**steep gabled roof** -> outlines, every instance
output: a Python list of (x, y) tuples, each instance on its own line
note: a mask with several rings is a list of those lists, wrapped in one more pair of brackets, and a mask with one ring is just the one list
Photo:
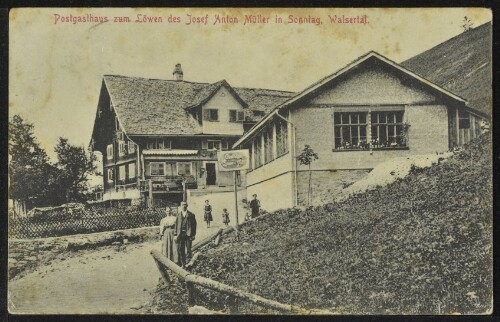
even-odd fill
[[(112, 75), (104, 75), (103, 81), (123, 130), (129, 135), (191, 135), (202, 134), (202, 127), (192, 115), (189, 110), (206, 102), (222, 87), (227, 88), (244, 107), (249, 109), (248, 120), (257, 120), (272, 107), (280, 104), (294, 94), (290, 92), (248, 88), (233, 88), (224, 80), (214, 83), (199, 83), (183, 81), (153, 79)], [(259, 110), (264, 112), (259, 114)]]
[(241, 99), (241, 98), (229, 84), (224, 79), (215, 83), (210, 84), (203, 89), (198, 92), (190, 106), (186, 107), (186, 109), (196, 108), (210, 100), (217, 92), (221, 88), (223, 87), (227, 89), (241, 105), (245, 108), (247, 107), (247, 103)]
[(334, 73), (319, 80), (280, 105), (276, 106), (272, 111), (258, 122), (241, 138), (232, 146), (235, 147), (246, 141), (247, 139), (257, 131), (280, 110), (287, 107), (312, 95), (323, 86), (332, 82), (341, 76), (355, 68), (366, 61), (375, 59), (412, 78), (418, 81), (429, 88), (441, 94), (461, 103), (465, 104), (466, 100), (418, 75), (374, 51), (370, 51)]
[(468, 100), (469, 106), (482, 112), (491, 117), (492, 101), (492, 26), (490, 22), (469, 30), (401, 63), (405, 67), (438, 85)]
[(128, 135), (141, 134), (157, 135), (172, 134), (202, 134), (201, 126), (184, 108), (190, 105), (197, 93), (210, 84), (170, 81), (166, 81), (155, 79), (106, 75), (104, 81), (117, 116), (124, 130)]

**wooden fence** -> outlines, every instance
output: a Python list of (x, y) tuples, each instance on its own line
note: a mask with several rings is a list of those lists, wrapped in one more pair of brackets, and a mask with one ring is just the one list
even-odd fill
[[(196, 286), (236, 298), (248, 303), (262, 307), (283, 314), (311, 314), (313, 311), (267, 299), (255, 294), (250, 293), (228, 285), (191, 273), (177, 265), (157, 250), (152, 250), (151, 254), (154, 259), (162, 277), (168, 286), (171, 281), (170, 274), (174, 274), (181, 280), (185, 282), (186, 288), (188, 295), (188, 304), (190, 307), (198, 304), (201, 299), (197, 298), (197, 293), (194, 288)], [(204, 239), (199, 243), (193, 246), (193, 251), (214, 240), (218, 240), (224, 232), (230, 231), (230, 229), (223, 231), (221, 228), (217, 233)]]
[(165, 215), (165, 208), (142, 208), (134, 206), (130, 206), (121, 208), (109, 208), (99, 207), (92, 205), (87, 205), (78, 209), (70, 210), (58, 207), (50, 211), (42, 211), (30, 217), (9, 217), (8, 222), (9, 226), (8, 233), (10, 238), (40, 238), (109, 231), (113, 230), (135, 228), (151, 226), (156, 226)]

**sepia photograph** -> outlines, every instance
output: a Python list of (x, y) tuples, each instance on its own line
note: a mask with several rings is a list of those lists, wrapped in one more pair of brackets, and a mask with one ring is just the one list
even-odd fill
[(493, 313), (493, 208), (492, 123), (492, 12), (489, 8), (16, 8), (9, 10), (8, 231), (8, 309), (10, 314), (255, 315), (488, 315)]

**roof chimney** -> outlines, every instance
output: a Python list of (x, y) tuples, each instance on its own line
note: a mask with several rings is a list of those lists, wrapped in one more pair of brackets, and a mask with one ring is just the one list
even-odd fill
[(173, 72), (174, 79), (177, 81), (182, 81), (183, 79), (183, 73), (180, 62), (179, 63), (175, 65), (175, 68)]

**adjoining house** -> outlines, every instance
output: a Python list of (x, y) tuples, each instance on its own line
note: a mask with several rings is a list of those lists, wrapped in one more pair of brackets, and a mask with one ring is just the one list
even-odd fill
[(312, 165), (312, 182), (316, 200), (330, 201), (346, 186), (362, 178), (379, 163), (396, 157), (443, 152), (466, 143), (480, 134), (480, 123), (489, 116), (468, 106), (465, 99), (422, 77), (375, 52), (369, 52), (344, 68), (310, 86), (289, 100), (279, 105), (252, 128), (234, 144), (232, 148), (248, 148), (251, 154), (251, 168), (246, 174), (247, 195), (258, 194), (263, 206), (267, 211), (306, 204), (309, 178), (308, 167), (298, 167), (296, 157), (305, 146), (309, 144), (320, 157)]
[(103, 79), (95, 119), (91, 142), (91, 149), (103, 153), (103, 200), (124, 199), (134, 202), (141, 200), (160, 205), (164, 201), (177, 202), (182, 199), (183, 189), (203, 189), (209, 187), (221, 187), (233, 184), (232, 174), (217, 171), (217, 151), (229, 149), (245, 132), (275, 106), (290, 98), (292, 92), (247, 88), (233, 88), (224, 80), (214, 83), (199, 83), (184, 81), (181, 65), (177, 64), (173, 72), (174, 80), (166, 80), (107, 75)]

